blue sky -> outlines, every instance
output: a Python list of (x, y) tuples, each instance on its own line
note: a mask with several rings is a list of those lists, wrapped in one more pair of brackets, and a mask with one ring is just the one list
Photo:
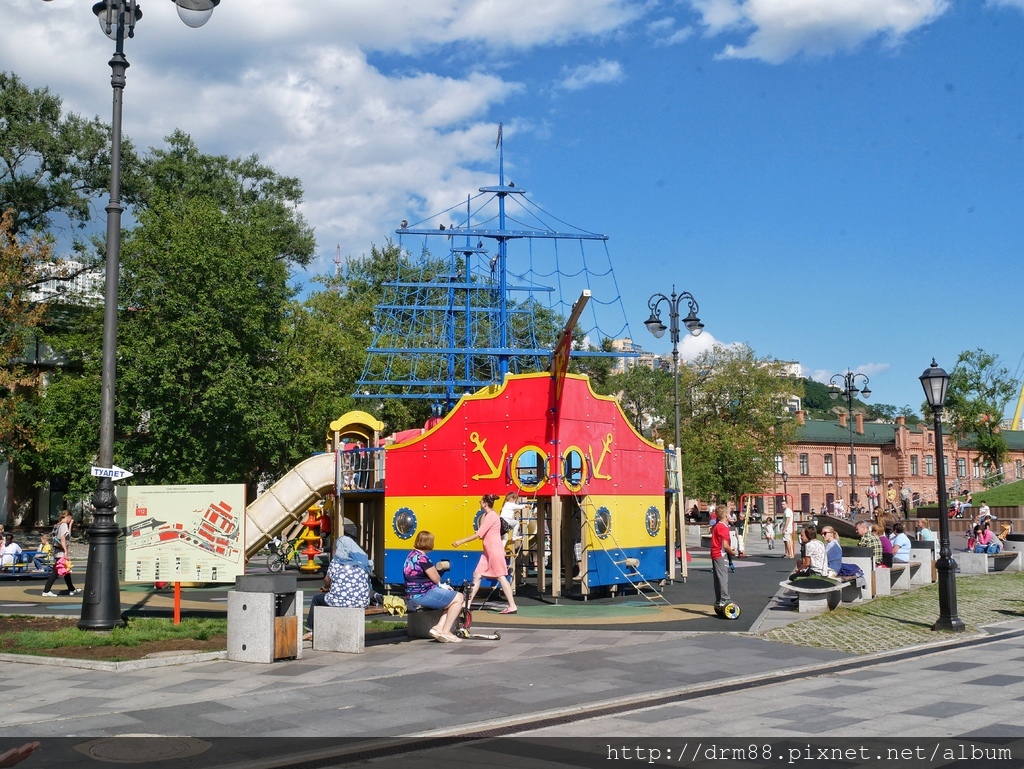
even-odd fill
[[(259, 156), (281, 172), (301, 177), (307, 193), (303, 211), (319, 237), (315, 273), (332, 270), (335, 253), (359, 255), (391, 235), (398, 222), (442, 210), (495, 179), (495, 126), (504, 123), (506, 173), (547, 210), (582, 228), (610, 235), (609, 250), (632, 335), (649, 350), (668, 351), (667, 338), (656, 342), (642, 326), (650, 294), (676, 286), (696, 295), (707, 330), (700, 341), (687, 340), (684, 355), (711, 341), (749, 343), (758, 354), (796, 361), (819, 379), (850, 367), (870, 375), (874, 401), (918, 407), (923, 397), (917, 378), (934, 357), (949, 370), (961, 350), (984, 347), (1020, 376), (1024, 342), (1018, 323), (1024, 229), (1024, 0), (693, 0), (637, 2), (622, 0), (394, 0), (306, 0), (279, 8), (269, 0), (224, 0), (207, 26), (194, 31), (177, 22), (172, 3), (150, 0), (134, 40), (129, 40), (124, 129), (141, 146), (155, 146), (176, 127), (189, 132), (206, 152)], [(84, 0), (6, 0), (0, 10), (0, 67), (62, 95), (69, 110), (110, 119), (109, 44)]]

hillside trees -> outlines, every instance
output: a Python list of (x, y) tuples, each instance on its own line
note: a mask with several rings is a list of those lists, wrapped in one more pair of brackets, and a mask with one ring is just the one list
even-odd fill
[(946, 418), (956, 436), (970, 440), (989, 466), (1000, 469), (1007, 451), (1007, 442), (1000, 432), (1000, 426), (1006, 406), (1016, 394), (1016, 384), (1008, 370), (999, 363), (999, 356), (980, 349), (962, 351), (951, 374), (946, 401)]

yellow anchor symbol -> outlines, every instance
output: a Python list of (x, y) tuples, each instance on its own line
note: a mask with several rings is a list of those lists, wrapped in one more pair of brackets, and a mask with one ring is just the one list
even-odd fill
[(498, 463), (493, 462), (485, 450), (486, 439), (481, 440), (478, 432), (473, 431), (470, 436), (470, 440), (476, 445), (472, 452), (480, 452), (491, 470), (490, 474), (477, 474), (472, 476), (473, 480), (488, 479), (493, 479), (499, 477), (506, 458), (508, 449), (507, 444), (503, 447), (500, 459)]
[(603, 442), (603, 448), (599, 457), (595, 462), (592, 446), (588, 445), (590, 453), (590, 457), (593, 468), (593, 477), (596, 479), (611, 480), (611, 475), (603, 475), (599, 472), (607, 455), (610, 451), (610, 447), (613, 441), (613, 435), (609, 432)]

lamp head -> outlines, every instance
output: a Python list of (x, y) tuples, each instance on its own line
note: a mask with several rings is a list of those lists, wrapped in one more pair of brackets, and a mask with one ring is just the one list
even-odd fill
[(653, 310), (647, 322), (646, 320), (644, 324), (648, 330), (656, 338), (662, 338), (667, 328)]
[(219, 5), (220, 0), (174, 0), (179, 17), (186, 25), (192, 28), (197, 28), (203, 26), (210, 18), (214, 9)]
[(691, 335), (695, 337), (700, 335), (704, 327), (704, 325), (696, 314), (695, 310), (691, 309), (684, 321), (684, 325), (689, 331)]
[(838, 387), (832, 384), (829, 388), (829, 397), (834, 400), (838, 398), (840, 392)]
[(931, 366), (923, 372), (920, 378), (928, 404), (933, 409), (941, 409), (944, 405), (950, 377), (942, 368), (938, 367), (933, 357)]
[(859, 392), (861, 392), (861, 396), (864, 398), (869, 398), (870, 396), (872, 391), (866, 386)]
[(134, 0), (102, 0), (93, 5), (92, 10), (97, 17), (101, 29), (108, 38), (116, 41), (119, 27), (123, 27), (129, 37), (133, 37), (135, 23), (142, 18), (142, 12)]

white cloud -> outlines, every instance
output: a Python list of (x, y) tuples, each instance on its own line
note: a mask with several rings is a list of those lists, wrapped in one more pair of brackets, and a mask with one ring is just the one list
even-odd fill
[(863, 374), (869, 378), (889, 371), (893, 367), (888, 363), (865, 363), (849, 369), (843, 369), (839, 371), (828, 369), (817, 369), (803, 374), (814, 381), (828, 384), (831, 377), (837, 374), (843, 374), (848, 371), (852, 371), (856, 373)]
[(570, 71), (560, 84), (562, 88), (569, 90), (579, 90), (595, 84), (604, 84), (621, 82), (625, 77), (620, 62), (602, 59), (593, 64), (581, 65)]
[(1024, 0), (987, 0), (985, 5), (996, 7), (1005, 7), (1016, 8), (1024, 10)]
[(708, 351), (718, 343), (714, 336), (706, 331), (695, 337), (689, 334), (682, 335), (680, 339), (679, 349), (680, 359), (684, 361), (691, 361), (703, 353)]
[[(745, 44), (726, 46), (720, 56), (724, 58), (759, 59), (772, 63), (780, 63), (800, 53), (812, 56), (823, 56), (855, 49), (866, 42), (882, 36), (887, 45), (897, 45), (911, 32), (934, 21), (951, 7), (948, 0), (688, 0), (700, 15), (709, 36), (737, 32), (748, 35)], [(1024, 0), (1001, 0), (1020, 4)]]
[(676, 20), (671, 17), (662, 17), (647, 24), (647, 33), (654, 38), (655, 45), (662, 46), (680, 44), (694, 35), (694, 29), (689, 26), (676, 29)]
[[(280, 173), (301, 178), (305, 192), (304, 214), (316, 230), (319, 255), (312, 272), (330, 271), (337, 244), (344, 255), (363, 253), (392, 234), (399, 220), (442, 210), (494, 177), (476, 169), (494, 167), (496, 123), (504, 118), (506, 139), (531, 127), (514, 115), (501, 115), (501, 106), (524, 86), (501, 73), (505, 60), (517, 52), (612, 36), (646, 12), (631, 0), (589, 0), (584, 11), (576, 0), (548, 0), (527, 7), (502, 0), (393, 0), (384, 12), (378, 1), (282, 3), (263, 0), (222, 3), (202, 30), (187, 29), (177, 18), (172, 2), (148, 4), (134, 36), (125, 46), (130, 65), (124, 97), (124, 132), (141, 148), (159, 145), (177, 127), (191, 135), (202, 151), (235, 156), (255, 154)], [(102, 35), (88, 4), (78, 0), (5, 0), (0, 7), (0, 70), (14, 71), (31, 87), (46, 86), (63, 98), (66, 110), (110, 121), (110, 41)], [(576, 86), (621, 80), (623, 70), (617, 62), (600, 62), (573, 74)]]

